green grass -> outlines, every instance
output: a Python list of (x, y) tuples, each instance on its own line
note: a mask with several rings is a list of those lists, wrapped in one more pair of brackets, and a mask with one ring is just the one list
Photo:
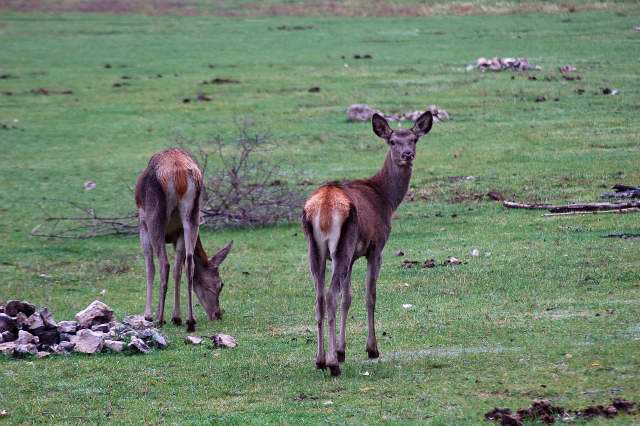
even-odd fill
[[(57, 209), (59, 199), (93, 204), (103, 212), (126, 212), (134, 208), (129, 188), (151, 155), (181, 137), (203, 140), (217, 134), (234, 135), (234, 117), (248, 116), (274, 137), (271, 158), (290, 173), (290, 183), (361, 177), (374, 173), (386, 152), (367, 124), (346, 123), (344, 111), (349, 104), (363, 102), (389, 112), (412, 111), (434, 103), (448, 110), (453, 120), (439, 125), (419, 145), (412, 189), (429, 200), (404, 203), (398, 210), (379, 282), (377, 320), (382, 358), (375, 363), (365, 359), (366, 321), (362, 294), (363, 262), (354, 269), (354, 302), (348, 327), (347, 362), (337, 380), (314, 370), (313, 290), (307, 273), (305, 244), (298, 224), (203, 233), (209, 251), (234, 238), (235, 248), (223, 268), (225, 318), (211, 323), (197, 307), (198, 331), (205, 336), (221, 331), (236, 336), (241, 344), (235, 351), (183, 346), (184, 329), (166, 326), (172, 346), (147, 356), (101, 355), (26, 361), (0, 359), (0, 409), (9, 411), (4, 423), (289, 423), (482, 423), (483, 413), (497, 405), (518, 408), (541, 396), (570, 409), (608, 401), (615, 396), (640, 400), (640, 287), (638, 241), (601, 238), (611, 232), (640, 233), (638, 215), (607, 215), (543, 218), (539, 212), (506, 210), (491, 201), (452, 203), (451, 199), (496, 190), (519, 199), (561, 202), (596, 200), (600, 192), (616, 182), (640, 184), (640, 81), (637, 54), (640, 44), (636, 6), (626, 15), (609, 11), (572, 14), (414, 18), (246, 18), (6, 14), (0, 15), (0, 73), (20, 77), (0, 80), (0, 103), (0, 123), (20, 128), (0, 131), (0, 299), (23, 298), (49, 307), (58, 319), (68, 319), (97, 297), (114, 308), (118, 316), (144, 311), (144, 265), (136, 238), (103, 237), (84, 241), (32, 239), (29, 231), (43, 219), (38, 204)], [(524, 74), (467, 72), (464, 68), (481, 56), (524, 56), (544, 68), (533, 82)], [(403, 269), (393, 253), (401, 248), (409, 259), (459, 257), (467, 263), (451, 268)], [(578, 66), (579, 81), (562, 81), (557, 67), (567, 64)], [(198, 82), (216, 77), (240, 79), (238, 85), (202, 86)], [(53, 91), (72, 90), (72, 95), (33, 95), (29, 90), (42, 87)], [(212, 97), (212, 102), (181, 103), (200, 90)], [(313, 25), (306, 31), (277, 31), (281, 25)], [(619, 96), (596, 95), (603, 86), (622, 90)], [(634, 424), (639, 418), (622, 416), (606, 423)], [(477, 176), (472, 182), (449, 182), (454, 175)], [(85, 179), (98, 182), (95, 191), (82, 190)], [(111, 87), (127, 75), (131, 86)], [(473, 247), (491, 256), (469, 257)], [(373, 60), (349, 59), (368, 52)], [(548, 102), (534, 103), (537, 95), (546, 95)], [(307, 93), (310, 86), (320, 86), (320, 93)], [(301, 392), (313, 398), (296, 402)]]

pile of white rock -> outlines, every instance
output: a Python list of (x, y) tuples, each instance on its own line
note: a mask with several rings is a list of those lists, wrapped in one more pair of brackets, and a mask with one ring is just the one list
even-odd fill
[[(386, 114), (365, 104), (351, 104), (346, 111), (348, 121), (353, 122), (365, 122), (370, 121), (375, 113), (384, 116), (387, 121), (414, 121), (426, 111), (414, 111), (398, 114)], [(434, 105), (432, 105), (427, 108), (432, 114), (435, 122), (439, 122), (447, 120), (450, 118), (447, 111)]]
[(168, 346), (168, 339), (154, 327), (152, 322), (146, 321), (142, 315), (128, 316), (121, 322), (114, 320), (113, 310), (102, 302), (96, 300), (75, 316), (75, 321), (64, 321), (56, 322), (47, 308), (38, 308), (32, 303), (25, 301), (10, 300), (4, 306), (0, 306), (0, 353), (18, 358), (29, 356), (45, 357), (53, 354), (64, 355), (74, 352), (92, 354), (104, 351), (118, 352), (127, 351), (139, 353), (149, 353), (153, 347), (162, 349)]

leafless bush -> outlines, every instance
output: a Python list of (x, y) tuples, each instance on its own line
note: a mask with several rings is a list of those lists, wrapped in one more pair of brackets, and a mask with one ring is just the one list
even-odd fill
[[(197, 147), (194, 154), (205, 174), (206, 195), (202, 208), (202, 223), (206, 226), (230, 226), (264, 225), (292, 221), (298, 216), (302, 201), (302, 195), (295, 185), (289, 184), (281, 168), (277, 165), (265, 159), (264, 155), (269, 149), (269, 135), (265, 133), (253, 132), (249, 121), (237, 123), (238, 135), (230, 141), (218, 136)], [(213, 156), (222, 166), (215, 171), (208, 171)], [(183, 147), (189, 148), (189, 144), (182, 142)]]
[[(190, 151), (200, 166), (205, 176), (205, 195), (201, 203), (202, 225), (206, 227), (245, 226), (266, 225), (289, 222), (297, 219), (303, 199), (297, 185), (288, 183), (285, 175), (279, 166), (265, 159), (265, 154), (269, 148), (267, 133), (252, 132), (249, 120), (237, 123), (238, 135), (230, 140), (217, 136), (203, 143), (197, 143), (182, 139), (175, 142), (182, 148)], [(44, 214), (44, 222), (32, 229), (32, 235), (42, 237), (69, 238), (81, 239), (114, 234), (133, 234), (137, 232), (137, 211), (133, 210), (126, 214), (99, 214), (93, 206), (71, 201), (55, 201), (64, 204), (66, 211), (74, 211), (71, 215), (52, 214), (51, 210), (58, 211), (62, 209), (52, 209), (52, 202), (39, 206)]]

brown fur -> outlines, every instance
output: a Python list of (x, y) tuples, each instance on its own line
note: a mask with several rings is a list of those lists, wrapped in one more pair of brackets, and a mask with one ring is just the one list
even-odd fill
[[(135, 199), (139, 209), (140, 229), (140, 239), (143, 250), (147, 275), (147, 295), (145, 307), (145, 318), (152, 319), (152, 291), (155, 269), (153, 258), (156, 256), (160, 265), (160, 291), (157, 315), (158, 324), (164, 323), (164, 309), (169, 271), (169, 265), (165, 244), (172, 243), (176, 250), (174, 277), (176, 287), (173, 320), (175, 324), (181, 324), (180, 305), (180, 282), (182, 269), (186, 264), (188, 283), (188, 311), (187, 330), (192, 332), (195, 328), (192, 295), (194, 291), (211, 320), (222, 317), (219, 299), (223, 284), (219, 276), (218, 267), (228, 254), (231, 248), (231, 242), (209, 260), (199, 237), (200, 198), (204, 188), (202, 174), (193, 158), (183, 150), (173, 148), (159, 153), (151, 158), (146, 169), (140, 174), (136, 182)], [(189, 190), (189, 185), (193, 185), (193, 194)]]
[[(351, 274), (353, 263), (360, 257), (367, 257), (366, 295), (368, 334), (366, 348), (369, 358), (379, 358), (375, 327), (376, 284), (382, 262), (382, 252), (390, 234), (392, 215), (402, 201), (408, 189), (418, 139), (430, 131), (434, 119), (428, 110), (420, 116), (412, 129), (392, 130), (385, 119), (377, 114), (372, 119), (374, 133), (388, 142), (389, 149), (383, 165), (377, 174), (367, 179), (350, 181), (340, 184), (333, 183), (322, 186), (311, 195), (305, 204), (302, 216), (302, 226), (308, 243), (309, 265), (316, 292), (316, 315), (318, 343), (316, 357), (316, 368), (329, 368), (333, 376), (340, 375), (339, 363), (346, 360), (346, 322), (352, 298), (351, 291)], [(332, 275), (329, 289), (325, 288), (325, 271), (327, 259), (332, 261)], [(341, 306), (339, 339), (336, 343), (336, 312), (339, 299)], [(327, 331), (329, 343), (328, 354), (324, 349), (324, 331), (325, 313), (328, 327)], [(335, 216), (342, 218), (338, 235), (332, 229), (332, 221)], [(318, 236), (316, 226), (324, 233), (331, 230), (329, 235)]]
[(319, 215), (320, 217), (320, 228), (323, 232), (327, 232), (330, 228), (333, 215), (335, 213), (340, 217), (342, 223), (346, 219), (352, 206), (352, 204), (349, 198), (340, 186), (333, 184), (328, 184), (321, 187), (313, 193), (305, 203), (304, 208), (304, 215), (311, 220)]

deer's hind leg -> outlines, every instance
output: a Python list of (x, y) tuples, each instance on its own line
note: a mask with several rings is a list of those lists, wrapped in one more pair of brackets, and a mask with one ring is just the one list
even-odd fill
[(344, 362), (346, 358), (346, 323), (352, 300), (352, 294), (351, 281), (352, 267), (355, 259), (352, 259), (351, 264), (342, 285), (342, 295), (340, 317), (340, 326), (337, 351), (337, 358), (340, 363)]
[(376, 250), (367, 257), (368, 265), (367, 264), (366, 289), (366, 300), (368, 327), (368, 335), (367, 339), (366, 350), (370, 359), (374, 359), (379, 357), (379, 353), (375, 330), (375, 317), (376, 295), (376, 285), (380, 270), (382, 259), (382, 255), (380, 250)]
[(199, 222), (200, 216), (199, 201), (200, 193), (193, 181), (189, 180), (187, 192), (179, 202), (179, 211), (184, 233), (184, 241), (186, 262), (188, 285), (188, 309), (187, 332), (194, 332), (196, 323), (193, 311), (193, 295), (195, 266), (194, 253), (199, 234)]
[(317, 329), (316, 369), (326, 369), (326, 356), (324, 348), (324, 327), (325, 305), (324, 293), (325, 281), (325, 274), (327, 255), (327, 248), (319, 246), (314, 237), (311, 223), (303, 219), (303, 226), (308, 242), (308, 251), (310, 275), (314, 283), (316, 293), (315, 308), (315, 317)]
[[(332, 248), (332, 243), (329, 244), (331, 253), (332, 265), (332, 279), (330, 288), (325, 291), (325, 299), (327, 315), (329, 346), (327, 358), (327, 364), (333, 376), (337, 376), (341, 374), (339, 365), (336, 341), (336, 304), (342, 290), (349, 286), (352, 261), (355, 252), (357, 241), (357, 231), (355, 210), (351, 210), (350, 214), (346, 221), (342, 224), (339, 238), (336, 244)], [(344, 327), (346, 327), (346, 317)]]
[(173, 272), (173, 276), (175, 284), (174, 305), (172, 316), (172, 323), (179, 326), (182, 324), (181, 316), (180, 297), (180, 288), (182, 271), (185, 261), (185, 252), (184, 235), (178, 235), (175, 245), (175, 260)]

